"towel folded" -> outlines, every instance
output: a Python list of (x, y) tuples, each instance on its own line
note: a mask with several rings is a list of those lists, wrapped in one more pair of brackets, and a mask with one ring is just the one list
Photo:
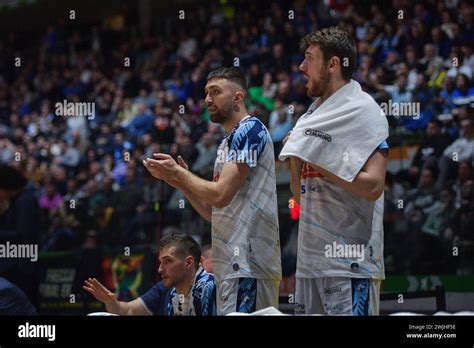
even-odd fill
[(292, 131), (290, 136), (279, 155), (279, 159), (283, 161), (290, 156), (297, 157), (305, 161), (316, 165), (347, 181), (352, 182), (375, 149), (388, 137), (388, 123), (385, 115), (380, 107), (371, 96), (362, 90), (358, 82), (352, 80), (338, 90), (318, 107), (319, 97), (312, 103), (307, 112), (300, 117)]

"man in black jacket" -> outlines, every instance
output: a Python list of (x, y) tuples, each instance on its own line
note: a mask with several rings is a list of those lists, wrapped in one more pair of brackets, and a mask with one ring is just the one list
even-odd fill
[[(35, 264), (37, 260), (37, 254), (40, 230), (40, 216), (38, 204), (36, 199), (30, 191), (26, 189), (27, 180), (19, 171), (12, 167), (4, 164), (0, 164), (0, 249), (4, 251), (0, 255), (0, 275), (20, 288), (29, 297), (33, 304), (37, 305), (38, 295), (38, 284), (35, 273), (36, 269)], [(15, 248), (19, 249), (25, 247), (36, 250), (36, 255), (15, 255), (8, 249)]]

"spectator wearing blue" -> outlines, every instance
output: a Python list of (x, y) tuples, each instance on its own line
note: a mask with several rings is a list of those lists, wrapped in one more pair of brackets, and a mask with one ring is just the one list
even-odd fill
[(23, 291), (14, 284), (2, 277), (0, 277), (0, 315), (4, 315), (13, 316), (17, 315), (20, 316), (29, 316), (38, 314), (35, 308), (30, 301)]
[(127, 132), (129, 136), (135, 139), (142, 137), (145, 133), (150, 131), (153, 127), (154, 117), (149, 110), (147, 110), (146, 106), (143, 102), (138, 105), (138, 112), (135, 116), (131, 122), (127, 127)]

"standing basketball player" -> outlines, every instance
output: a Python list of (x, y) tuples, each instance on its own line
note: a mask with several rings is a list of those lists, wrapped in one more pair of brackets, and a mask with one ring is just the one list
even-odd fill
[(153, 176), (166, 181), (171, 185), (181, 190), (201, 216), (212, 223), (212, 241), (213, 267), (217, 288), (217, 314), (222, 315), (234, 312), (243, 312), (248, 313), (270, 306), (278, 307), (279, 287), (281, 276), (281, 260), (277, 208), (275, 169), (273, 145), (268, 131), (259, 119), (248, 114), (244, 102), (247, 91), (245, 78), (237, 68), (220, 68), (209, 73), (205, 89), (206, 97), (205, 101), (212, 121), (222, 125), (227, 134), (218, 149), (214, 170), (214, 178), (212, 182), (201, 179), (187, 170), (187, 166), (179, 156), (179, 166), (170, 156), (163, 154), (156, 154), (155, 159), (148, 159), (143, 163)]
[[(383, 193), (386, 169), (388, 145), (385, 141), (375, 149), (352, 182), (344, 180), (314, 163), (307, 163), (296, 157), (290, 157), (291, 173), (291, 189), (301, 207), (299, 226), (296, 283), (296, 311), (301, 314), (360, 315), (374, 315), (379, 313), (379, 298), (381, 281), (384, 277), (383, 250)], [(307, 117), (318, 117), (313, 112), (340, 89), (357, 82), (350, 80), (355, 69), (356, 53), (355, 43), (348, 33), (336, 27), (331, 27), (306, 35), (301, 42), (301, 48), (304, 53), (304, 59), (299, 68), (307, 79), (307, 94), (311, 97), (318, 97), (300, 119)], [(359, 259), (348, 260), (344, 253), (333, 255), (325, 252), (340, 245), (345, 248), (348, 241), (356, 241), (362, 252)], [(368, 103), (375, 103), (371, 97), (367, 95)], [(380, 118), (380, 113), (372, 116)]]

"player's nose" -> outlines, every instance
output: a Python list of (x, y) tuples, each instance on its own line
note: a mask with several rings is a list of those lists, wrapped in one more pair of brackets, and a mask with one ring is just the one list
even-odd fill
[(299, 70), (303, 72), (306, 70), (306, 67), (304, 59), (301, 64), (299, 66)]

